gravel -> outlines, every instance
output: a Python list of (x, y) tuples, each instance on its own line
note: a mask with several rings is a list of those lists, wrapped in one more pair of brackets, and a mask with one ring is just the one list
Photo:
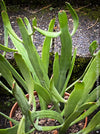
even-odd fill
[[(92, 20), (92, 21), (86, 16), (80, 16), (79, 14), (79, 26), (75, 34), (72, 38), (73, 45), (72, 52), (73, 52), (76, 47), (77, 49), (77, 55), (83, 57), (89, 57), (90, 55), (89, 50), (89, 46), (92, 41), (95, 40), (100, 44), (99, 36), (100, 36), (100, 31), (99, 26), (100, 28), (100, 22), (98, 22), (92, 27), (91, 27), (95, 22), (95, 20)], [(15, 31), (18, 36), (21, 37), (18, 26), (16, 22), (16, 17), (20, 17), (24, 18), (25, 16), (29, 18), (30, 22), (35, 16), (37, 19), (38, 27), (40, 27), (42, 29), (47, 30), (50, 21), (54, 16), (56, 19), (55, 25), (57, 26), (56, 32), (57, 31), (59, 31), (59, 27), (58, 20), (57, 15), (58, 17), (58, 11), (61, 9), (63, 9), (63, 7), (61, 8), (56, 8), (51, 11), (48, 9), (43, 10), (39, 11), (39, 9), (34, 9), (36, 10), (29, 9), (29, 7), (26, 7), (22, 9), (17, 10), (19, 11), (13, 12), (9, 11), (8, 14), (10, 18), (11, 24)], [(35, 32), (34, 41), (33, 41), (35, 46), (36, 46), (38, 52), (41, 56), (42, 47), (44, 38), (45, 38), (44, 36), (37, 32)], [(54, 39), (54, 52), (58, 52), (60, 55), (61, 51), (61, 46), (60, 39), (59, 37)], [(3, 26), (1, 16), (0, 17), (0, 43), (3, 44), (4, 44), (3, 30)], [(71, 32), (73, 27), (72, 20), (72, 19), (68, 12), (67, 14), (69, 19), (69, 31)], [(9, 59), (13, 58), (13, 54), (11, 53), (7, 54), (7, 58)], [(9, 40), (9, 45), (7, 45), (11, 48), (15, 48), (14, 47), (10, 39)], [(100, 50), (100, 45), (99, 46), (98, 50), (99, 48)], [(0, 51), (1, 54), (3, 52), (1, 51)], [(34, 13), (35, 12), (37, 13)], [(90, 27), (92, 28), (89, 28)], [(51, 50), (52, 52), (52, 49)]]

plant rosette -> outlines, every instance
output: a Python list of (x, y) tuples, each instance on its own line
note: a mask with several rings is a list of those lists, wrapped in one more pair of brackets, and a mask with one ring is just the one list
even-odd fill
[[(9, 117), (12, 118), (13, 118), (18, 121), (20, 121), (20, 120), (22, 117), (22, 113), (20, 108), (19, 107), (17, 101), (13, 106), (10, 112), (10, 113)], [(78, 130), (86, 128), (87, 124), (87, 117), (82, 121), (81, 121), (78, 123), (69, 128), (66, 133), (69, 134), (67, 133), (74, 132), (78, 132)], [(45, 119), (42, 120), (41, 118), (41, 123), (42, 121), (41, 125), (46, 125), (44, 124), (45, 122), (49, 125), (47, 126), (52, 125), (57, 124), (56, 123), (56, 120), (50, 119), (47, 120)], [(38, 96), (36, 91), (34, 91), (34, 96), (38, 99), (36, 100), (38, 107), (37, 105), (37, 110), (41, 109), (40, 108), (40, 106)], [(69, 98), (70, 94), (67, 92), (65, 92), (64, 100), (65, 98), (67, 100)], [(50, 131), (50, 134), (52, 133), (53, 134), (57, 134), (60, 132), (57, 130), (54, 130)], [(13, 127), (13, 125), (11, 121), (9, 121), (10, 125), (10, 127)], [(29, 99), (29, 94), (26, 94), (26, 98)], [(51, 107), (51, 103), (49, 106), (48, 104), (48, 109), (52, 108)], [(47, 133), (46, 134), (49, 132), (41, 132), (43, 133), (39, 132), (39, 134), (45, 133), (43, 134)], [(53, 121), (53, 124), (52, 123)]]

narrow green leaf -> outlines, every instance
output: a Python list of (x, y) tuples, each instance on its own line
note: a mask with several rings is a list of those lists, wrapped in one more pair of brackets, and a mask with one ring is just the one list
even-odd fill
[(40, 131), (49, 131), (63, 127), (61, 126), (63, 125), (53, 126), (42, 126), (34, 124), (36, 129)]
[(17, 133), (18, 125), (15, 126), (10, 128), (2, 129), (0, 129), (0, 134), (16, 134)]
[(57, 88), (59, 76), (60, 71), (59, 68), (59, 56), (57, 52), (55, 55), (55, 57), (53, 65), (53, 74), (54, 84), (56, 88)]
[(97, 125), (100, 124), (100, 111), (98, 112), (97, 112), (91, 120), (88, 125), (84, 130), (83, 128), (82, 134), (87, 134), (93, 130), (94, 130)]
[[(13, 122), (16, 126), (19, 122), (13, 119), (1, 112), (0, 111), (0, 115), (4, 116), (4, 117), (12, 122)], [(0, 132), (0, 134), (1, 134), (1, 133)]]
[(58, 18), (59, 20), (61, 33), (60, 37), (61, 41), (61, 49), (60, 64), (60, 74), (58, 84), (58, 88), (57, 88), (59, 92), (61, 92), (64, 84), (65, 83), (66, 75), (67, 72), (71, 64), (72, 48), (72, 41), (68, 28), (68, 21), (67, 16), (65, 12), (66, 11), (60, 11), (58, 14)]
[(30, 108), (28, 101), (24, 93), (20, 87), (14, 82), (13, 85), (13, 91), (12, 89), (13, 93), (13, 94), (15, 97), (19, 106), (20, 107), (23, 114), (26, 115), (28, 114), (28, 111)]
[(34, 123), (33, 124), (37, 130), (42, 131), (48, 131), (59, 128), (61, 127), (63, 123), (63, 119), (60, 114), (54, 111), (50, 110), (44, 110), (40, 111), (37, 111), (31, 114), (32, 116), (32, 121), (33, 123), (36, 118), (37, 119), (48, 118), (57, 120), (61, 125), (55, 126), (44, 126), (46, 127), (38, 125), (36, 121), (36, 123)]
[[(0, 55), (0, 67), (1, 68), (0, 71), (1, 71), (2, 69), (4, 69), (4, 72), (5, 74), (4, 75), (5, 75), (5, 78), (7, 80), (8, 79), (8, 81), (12, 81), (12, 82), (10, 82), (10, 85), (12, 87), (12, 82), (14, 81), (12, 80), (12, 76), (11, 76), (11, 78), (10, 77), (6, 78), (6, 73), (8, 75), (8, 72), (10, 71), (15, 78), (19, 81), (19, 83), (21, 83), (23, 87), (26, 89), (27, 92), (27, 87), (25, 82), (22, 78), (12, 66), (2, 55)], [(4, 68), (7, 68), (7, 70), (5, 71), (5, 69)], [(3, 73), (3, 72), (0, 72)], [(7, 71), (7, 70), (9, 70)], [(9, 79), (10, 78), (10, 79)]]
[[(7, 47), (8, 47), (8, 31), (5, 25), (4, 26), (4, 46)], [(4, 57), (6, 54), (6, 52), (4, 52), (3, 55)]]
[(29, 36), (26, 28), (21, 18), (18, 18), (17, 21), (21, 32), (25, 48), (27, 51), (29, 58), (34, 69), (36, 74), (39, 79), (41, 84), (45, 87), (49, 87), (49, 80), (48, 76), (45, 72), (45, 68), (44, 70), (43, 65), (40, 58), (38, 53), (34, 45), (33, 44), (32, 40), (31, 39), (30, 34)]
[(35, 82), (34, 84), (34, 88), (37, 92), (39, 96), (40, 95), (47, 103), (47, 104), (51, 102), (51, 99), (50, 92), (39, 84)]
[[(50, 47), (52, 42), (52, 38), (49, 37), (45, 37), (44, 44), (43, 42), (42, 55), (42, 61), (46, 70), (47, 75), (48, 73), (48, 69), (49, 61), (49, 57)], [(48, 31), (51, 32), (53, 31), (54, 23), (55, 23), (55, 19), (52, 19), (49, 25), (49, 27)]]
[(73, 90), (68, 99), (67, 104), (64, 105), (66, 105), (64, 110), (64, 114), (66, 118), (73, 112), (81, 99), (82, 96), (84, 91), (84, 83), (83, 82), (79, 82), (77, 83), (76, 84), (74, 90)]
[(85, 101), (89, 92), (90, 92), (95, 82), (99, 76), (100, 74), (100, 51), (99, 51), (95, 58), (93, 60), (90, 66), (85, 75), (83, 79), (84, 85), (85, 83), (85, 87), (84, 94), (82, 100), (84, 100)]
[[(75, 124), (86, 117), (86, 114), (85, 114), (84, 110), (95, 105), (95, 103), (87, 103), (80, 107), (79, 109), (74, 110), (66, 119), (64, 122), (64, 123), (61, 129), (60, 129), (60, 134), (65, 133), (69, 127)], [(83, 113), (85, 116), (83, 116), (83, 118), (80, 118), (80, 117), (82, 117), (81, 113)], [(83, 112), (84, 112), (84, 113)], [(78, 117), (79, 117), (79, 118)]]
[(12, 94), (12, 91), (0, 81), (0, 86), (2, 87), (11, 94)]
[(71, 123), (74, 124), (80, 121), (86, 117), (87, 117), (97, 109), (100, 105), (100, 103), (97, 102), (92, 105), (94, 106), (92, 106), (82, 114), (78, 117), (80, 118), (78, 118)]
[(94, 89), (93, 90), (92, 92), (88, 94), (87, 99), (86, 98), (85, 102), (89, 102), (93, 101), (98, 100), (98, 99), (100, 96), (100, 85), (98, 86)]
[(95, 50), (96, 50), (98, 46), (97, 41), (94, 41), (90, 44), (89, 49), (90, 52), (92, 56)]
[(5, 3), (3, 0), (0, 0), (1, 11), (4, 11), (2, 10), (7, 11)]
[(60, 34), (61, 36), (61, 31), (57, 32), (52, 32), (46, 31), (34, 26), (34, 29), (41, 33), (42, 34), (47, 37), (54, 38), (59, 36)]
[(56, 97), (57, 101), (64, 103), (66, 103), (66, 100), (63, 98), (62, 97), (57, 90), (54, 85), (54, 81), (53, 78), (51, 78), (50, 83), (50, 91), (52, 95), (52, 97), (53, 95), (55, 99)]
[(59, 115), (61, 114), (55, 111), (49, 110), (42, 110), (40, 111), (32, 112), (32, 121), (34, 122), (35, 119), (39, 118), (40, 119), (45, 118), (49, 118), (57, 120), (61, 125), (63, 123), (63, 119), (61, 115)]
[(20, 121), (17, 132), (17, 134), (25, 134), (25, 116), (23, 116)]
[[(32, 28), (30, 23), (27, 17), (24, 17), (24, 21), (27, 27), (29, 35), (30, 34), (32, 33)], [(33, 43), (33, 36), (31, 36), (32, 41)]]
[(9, 35), (14, 45), (18, 51), (19, 54), (21, 54), (25, 62), (30, 70), (30, 73), (31, 71), (34, 79), (34, 80), (38, 82), (39, 81), (37, 77), (33, 67), (32, 66), (30, 61), (26, 50), (22, 43), (21, 43), (17, 40), (10, 34)]
[(34, 16), (34, 20), (33, 18), (32, 21), (33, 33), (32, 33), (33, 35), (35, 31), (34, 26), (37, 26), (37, 21), (35, 17)]
[(79, 23), (79, 19), (77, 14), (70, 4), (67, 2), (66, 3), (66, 4), (72, 16), (73, 20), (73, 30), (71, 34), (72, 37), (75, 33), (78, 27)]
[(28, 67), (27, 66), (27, 65), (20, 54), (16, 53), (15, 52), (14, 57), (19, 68), (26, 82), (26, 84), (28, 88), (29, 99), (29, 103), (30, 105), (33, 99), (34, 83), (34, 82), (30, 71)]
[(9, 48), (1, 44), (0, 45), (0, 50), (2, 50), (8, 52), (17, 52), (19, 50)]
[[(76, 49), (75, 49), (72, 60), (70, 69), (69, 70), (65, 83), (62, 91), (61, 94), (63, 96), (65, 92), (65, 90), (70, 79), (74, 66), (76, 55), (77, 52)], [(66, 89), (66, 91), (67, 91), (67, 90)]]
[(7, 29), (10, 33), (11, 34), (13, 35), (15, 39), (22, 43), (22, 41), (16, 34), (12, 28), (7, 14), (5, 11), (2, 11), (1, 15), (2, 15), (3, 22)]
[(8, 65), (7, 67), (4, 62), (4, 58), (0, 53), (0, 72), (5, 79), (8, 83), (11, 88), (12, 88), (12, 85), (14, 80), (10, 70), (8, 69)]

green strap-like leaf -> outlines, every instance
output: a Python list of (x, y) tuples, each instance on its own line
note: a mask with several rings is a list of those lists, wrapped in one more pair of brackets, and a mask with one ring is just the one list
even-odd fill
[[(61, 127), (63, 123), (63, 119), (60, 114), (54, 111), (50, 110), (44, 110), (40, 111), (32, 112), (31, 116), (32, 115), (31, 117), (33, 118), (31, 118), (32, 122), (32, 123), (35, 127), (37, 130), (42, 131), (48, 131), (59, 128)], [(57, 120), (61, 125), (55, 126), (44, 126), (46, 127), (38, 125), (37, 122), (35, 124), (34, 121), (36, 119), (42, 119), (43, 118), (48, 118)]]
[(49, 110), (42, 110), (40, 111), (32, 112), (32, 121), (34, 122), (35, 119), (39, 118), (40, 119), (45, 118), (49, 118), (57, 120), (61, 125), (63, 123), (63, 119), (61, 115), (59, 115), (61, 114), (55, 111)]
[[(75, 49), (72, 60), (70, 69), (69, 70), (65, 83), (62, 91), (61, 94), (63, 96), (65, 92), (65, 90), (70, 79), (74, 66), (76, 55), (77, 52), (76, 49)], [(66, 91), (67, 91), (67, 90), (66, 89)]]
[(100, 96), (100, 85), (98, 86), (94, 89), (93, 90), (92, 92), (88, 94), (87, 99), (86, 98), (85, 102), (89, 102), (93, 101), (98, 100), (98, 99)]
[(71, 64), (72, 48), (72, 41), (68, 28), (68, 21), (67, 16), (65, 12), (66, 11), (60, 11), (58, 14), (58, 18), (59, 20), (61, 33), (60, 37), (61, 41), (61, 49), (60, 64), (60, 74), (58, 84), (58, 88), (57, 88), (59, 92), (61, 92), (65, 82), (66, 77), (66, 73), (69, 68)]
[(35, 31), (34, 26), (37, 26), (37, 21), (35, 17), (32, 19), (32, 21), (33, 33), (32, 33), (33, 35)]
[(10, 70), (9, 71), (8, 66), (6, 66), (4, 58), (0, 53), (0, 72), (2, 75), (6, 80), (11, 88), (12, 88), (12, 85), (14, 80)]
[(12, 91), (5, 85), (0, 81), (0, 86), (2, 87), (11, 94), (12, 94)]
[(31, 104), (33, 99), (34, 83), (34, 82), (30, 71), (28, 67), (27, 66), (27, 65), (20, 54), (16, 53), (15, 52), (14, 57), (19, 68), (26, 82), (28, 88), (29, 100), (29, 104)]
[(21, 18), (18, 18), (17, 21), (21, 32), (25, 48), (27, 51), (29, 58), (34, 69), (36, 74), (37, 75), (39, 79), (41, 84), (46, 87), (49, 87), (49, 79), (46, 73), (45, 72), (45, 68), (44, 70), (43, 65), (40, 58), (38, 53), (34, 45), (33, 44), (32, 40), (31, 39), (30, 34), (29, 36), (26, 28)]
[(63, 98), (62, 97), (57, 90), (54, 85), (53, 77), (52, 79), (51, 77), (50, 86), (50, 91), (52, 95), (52, 97), (53, 95), (55, 99), (56, 98), (58, 102), (66, 103), (66, 100)]
[(83, 96), (82, 101), (85, 101), (89, 92), (90, 92), (95, 82), (99, 76), (100, 74), (100, 51), (99, 51), (95, 58), (93, 60), (90, 66), (85, 75), (83, 79), (83, 81), (85, 85), (84, 95)]
[(2, 10), (7, 11), (5, 3), (3, 0), (0, 0), (1, 11), (4, 11)]
[(23, 114), (26, 115), (28, 114), (28, 111), (30, 108), (28, 101), (24, 93), (20, 87), (14, 82), (13, 84), (13, 88), (12, 92), (13, 90), (13, 95), (14, 95), (16, 99), (18, 104), (20, 107)]
[[(7, 47), (8, 47), (8, 31), (5, 25), (4, 26), (4, 46)], [(4, 52), (3, 55), (4, 57), (6, 54), (6, 52)]]
[[(47, 75), (48, 73), (48, 69), (49, 61), (49, 57), (50, 47), (52, 42), (52, 38), (48, 37), (45, 37), (44, 44), (43, 42), (42, 56), (42, 61), (46, 70)], [(49, 25), (49, 27), (48, 31), (51, 32), (53, 31), (54, 23), (55, 23), (55, 19), (52, 19)]]
[(67, 2), (66, 3), (66, 4), (72, 16), (73, 20), (73, 30), (71, 34), (72, 37), (75, 33), (78, 27), (79, 23), (79, 19), (77, 14), (70, 4)]
[(91, 120), (88, 125), (84, 130), (83, 128), (82, 134), (87, 134), (95, 129), (95, 128), (99, 123), (100, 125), (100, 111), (98, 112), (97, 112)]
[[(26, 90), (27, 91), (27, 87), (25, 82), (22, 78), (12, 66), (2, 55), (0, 55), (0, 67), (1, 68), (0, 71), (3, 69), (4, 69), (5, 72), (4, 73), (5, 73), (5, 78), (6, 80), (11, 81), (12, 80), (12, 82), (9, 83), (12, 88), (12, 82), (13, 82), (12, 76), (11, 78), (10, 77), (6, 78), (6, 74), (8, 74), (9, 70), (13, 75), (19, 81), (19, 83), (21, 83), (22, 85)], [(7, 68), (8, 71), (5, 71), (5, 69), (4, 68)], [(0, 73), (2, 74), (3, 72)], [(9, 78), (10, 78), (10, 79)]]
[(96, 50), (98, 46), (97, 41), (94, 41), (90, 44), (89, 49), (90, 52), (92, 56), (95, 50)]
[(19, 50), (9, 48), (1, 44), (0, 45), (0, 50), (2, 50), (8, 52), (17, 52)]
[(17, 39), (15, 40), (17, 40), (22, 43), (22, 41), (16, 34), (12, 28), (7, 14), (5, 11), (2, 11), (1, 15), (2, 15), (3, 22), (7, 29), (10, 33), (11, 34)]
[(55, 55), (55, 57), (53, 65), (53, 77), (54, 81), (54, 85), (57, 89), (58, 84), (57, 86), (58, 83), (59, 75), (60, 72), (59, 67), (59, 56), (57, 52)]
[[(32, 33), (32, 28), (30, 23), (27, 17), (24, 17), (24, 21), (27, 27), (29, 35), (30, 34)], [(33, 37), (31, 35), (32, 43), (33, 41)]]
[(84, 83), (83, 82), (79, 82), (77, 83), (76, 84), (74, 90), (73, 90), (68, 99), (67, 104), (64, 105), (66, 105), (64, 110), (64, 114), (66, 118), (73, 112), (81, 99), (82, 96), (84, 91)]
[(47, 37), (54, 38), (59, 36), (60, 34), (61, 36), (61, 31), (57, 32), (52, 32), (46, 31), (34, 26), (34, 29), (41, 33), (42, 34)]
[[(77, 118), (77, 119), (73, 121), (71, 125), (76, 123), (80, 121), (86, 117), (87, 117), (97, 109), (100, 105), (100, 103), (97, 102), (92, 105), (94, 106), (90, 105), (92, 106), (84, 112), (84, 113), (79, 116), (79, 118)], [(84, 105), (83, 104), (83, 106), (84, 106)], [(80, 108), (81, 108), (81, 107), (80, 106)]]
[(25, 116), (23, 116), (20, 121), (17, 132), (17, 134), (25, 134)]
[[(13, 122), (16, 126), (19, 122), (13, 119), (1, 112), (0, 111), (0, 115), (4, 116), (4, 117), (12, 122)], [(1, 134), (1, 133), (0, 132), (0, 134)]]
[(51, 99), (50, 92), (39, 84), (35, 82), (34, 84), (34, 88), (37, 92), (39, 96), (40, 95), (47, 103), (47, 104), (51, 102)]
[(10, 128), (2, 129), (0, 129), (0, 134), (16, 134), (17, 133), (18, 125), (15, 126)]

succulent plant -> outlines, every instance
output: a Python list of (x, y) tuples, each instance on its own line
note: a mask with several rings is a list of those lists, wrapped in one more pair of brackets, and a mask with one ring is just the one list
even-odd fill
[[(25, 16), (24, 21), (20, 18), (17, 18), (17, 22), (22, 36), (22, 39), (19, 38), (13, 30), (8, 17), (6, 7), (3, 1), (0, 1), (0, 4), (3, 10), (1, 13), (3, 21), (4, 27), (4, 32), (5, 38), (4, 38), (6, 46), (0, 44), (0, 49), (6, 52), (13, 52), (15, 60), (21, 73), (21, 74), (16, 71), (13, 67), (7, 60), (5, 57), (5, 52), (4, 55), (0, 55), (0, 77), (4, 77), (9, 85), (8, 87), (0, 80), (0, 85), (11, 94), (15, 97), (21, 110), (23, 114), (22, 118), (19, 122), (15, 120), (0, 112), (1, 116), (2, 115), (14, 123), (14, 127), (5, 129), (0, 129), (0, 134), (27, 134), (31, 133), (35, 130), (42, 131), (49, 131), (55, 129), (59, 129), (59, 134), (66, 133), (66, 130), (71, 126), (83, 119), (90, 114), (100, 106), (100, 85), (93, 89), (94, 84), (100, 75), (100, 50), (94, 55), (83, 74), (80, 78), (69, 86), (68, 85), (69, 80), (71, 76), (75, 61), (76, 53), (76, 48), (72, 58), (72, 37), (77, 30), (79, 21), (78, 17), (76, 13), (69, 3), (66, 4), (72, 16), (73, 20), (73, 30), (71, 34), (70, 34), (68, 25), (68, 21), (67, 16), (65, 11), (59, 11), (58, 16), (60, 27), (60, 32), (53, 32), (54, 24), (56, 19), (52, 19), (49, 25), (48, 31), (45, 31), (37, 27), (37, 22), (35, 17), (32, 21), (32, 28), (28, 20)], [(61, 42), (61, 54), (60, 58), (57, 52), (55, 55), (53, 66), (53, 74), (50, 79), (48, 76), (49, 54), (52, 39), (57, 37), (60, 36)], [(36, 30), (45, 36), (45, 40), (44, 40), (42, 52), (42, 56), (40, 57), (33, 43), (33, 33), (34, 35)], [(93, 118), (90, 122), (86, 128), (78, 132), (79, 133), (87, 134), (94, 129), (99, 129), (100, 127), (99, 116), (100, 118), (100, 110)], [(60, 125), (56, 126), (39, 126), (38, 121), (42, 118), (49, 118), (54, 119), (58, 121)], [(36, 112), (36, 103), (35, 98), (33, 92), (37, 91), (39, 98), (41, 110)], [(64, 98), (64, 93), (69, 90), (71, 86), (75, 86), (69, 97), (67, 101)], [(8, 34), (16, 49), (12, 49), (7, 47), (8, 41)], [(29, 100), (27, 100), (25, 96), (24, 89), (29, 95)], [(52, 108), (48, 110), (48, 104), (52, 103)], [(30, 129), (30, 124), (34, 125), (32, 129)], [(30, 109), (32, 103), (33, 107), (32, 112)], [(91, 46), (95, 43), (94, 41)], [(92, 55), (93, 51), (91, 50)], [(86, 110), (86, 112), (83, 111)]]

